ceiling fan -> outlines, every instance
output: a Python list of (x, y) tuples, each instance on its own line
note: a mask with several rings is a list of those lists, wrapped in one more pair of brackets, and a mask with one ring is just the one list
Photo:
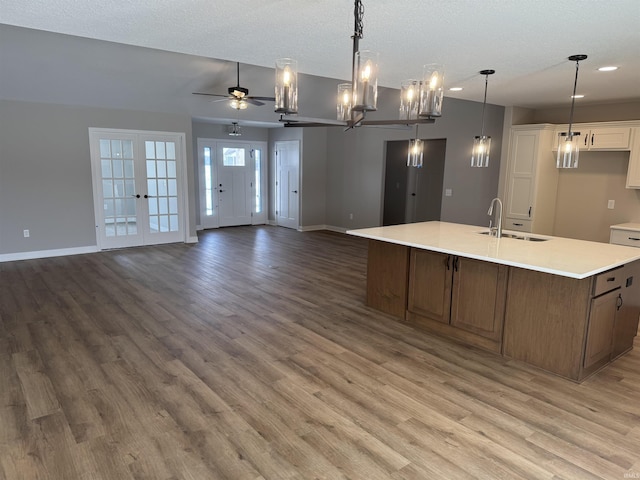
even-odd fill
[(250, 104), (258, 106), (264, 105), (263, 101), (275, 101), (275, 97), (253, 96), (249, 96), (249, 89), (240, 86), (239, 75), (239, 69), (240, 63), (237, 61), (237, 81), (236, 86), (228, 88), (228, 95), (219, 94), (196, 92), (192, 94), (219, 97), (224, 97), (213, 102), (216, 102), (230, 100), (230, 106), (238, 110), (242, 110), (247, 108), (249, 103)]

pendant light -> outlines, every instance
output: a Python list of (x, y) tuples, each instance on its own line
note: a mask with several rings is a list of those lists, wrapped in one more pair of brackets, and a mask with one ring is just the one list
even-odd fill
[(471, 167), (488, 167), (489, 161), (491, 141), (491, 137), (484, 135), (485, 112), (487, 95), (488, 81), (488, 76), (494, 74), (496, 70), (488, 69), (479, 72), (480, 74), (485, 75), (485, 85), (484, 98), (482, 112), (482, 116), (481, 135), (474, 137), (474, 142), (471, 160)]
[(568, 60), (576, 62), (576, 69), (571, 106), (568, 131), (559, 133), (558, 138), (558, 145), (556, 165), (557, 168), (577, 168), (579, 153), (578, 138), (581, 132), (573, 132), (572, 129), (574, 109), (579, 68), (579, 62), (586, 59), (587, 55), (581, 54), (569, 56)]
[(232, 124), (229, 128), (229, 135), (232, 136), (241, 136), (241, 128), (238, 123), (239, 122), (232, 122)]
[(418, 124), (416, 124), (415, 138), (409, 140), (409, 148), (407, 158), (407, 167), (414, 167), (421, 168), (423, 165), (423, 149), (424, 142), (418, 138)]

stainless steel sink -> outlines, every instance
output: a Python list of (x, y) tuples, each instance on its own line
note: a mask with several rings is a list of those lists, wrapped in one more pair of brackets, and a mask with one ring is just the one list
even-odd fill
[[(545, 238), (535, 237), (529, 235), (523, 234), (518, 234), (506, 233), (502, 232), (502, 238), (508, 238), (522, 240), (526, 241), (539, 242), (547, 241), (549, 239)], [(493, 232), (486, 231), (477, 233), (484, 235), (489, 235)]]

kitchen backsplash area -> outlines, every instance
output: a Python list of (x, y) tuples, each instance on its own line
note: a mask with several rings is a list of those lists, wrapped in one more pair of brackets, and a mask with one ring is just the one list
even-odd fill
[(602, 242), (609, 242), (611, 225), (629, 222), (640, 222), (640, 190), (625, 188), (629, 158), (629, 151), (609, 151), (607, 152), (580, 152), (579, 169), (560, 170), (559, 174), (554, 228), (554, 235), (563, 237)]

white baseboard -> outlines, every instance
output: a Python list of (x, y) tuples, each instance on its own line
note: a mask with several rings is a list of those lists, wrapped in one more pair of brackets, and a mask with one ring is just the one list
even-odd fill
[(7, 254), (0, 254), (0, 262), (4, 262), (24, 260), (44, 258), (92, 253), (95, 253), (99, 251), (97, 246), (88, 246), (86, 247), (81, 247), (58, 249), (38, 251), (22, 252)]
[(199, 241), (198, 236), (197, 238), (197, 234), (196, 236), (190, 236), (186, 239), (185, 243), (190, 244), (198, 243)]
[(309, 226), (298, 227), (298, 231), (303, 232), (313, 231), (326, 230), (340, 233), (344, 233), (348, 230), (346, 228), (328, 225), (313, 225)]

